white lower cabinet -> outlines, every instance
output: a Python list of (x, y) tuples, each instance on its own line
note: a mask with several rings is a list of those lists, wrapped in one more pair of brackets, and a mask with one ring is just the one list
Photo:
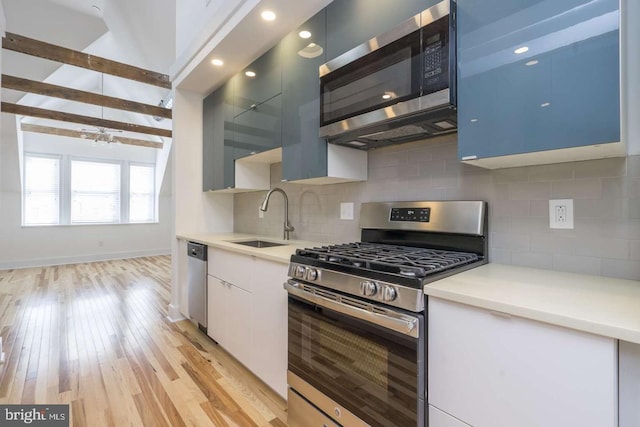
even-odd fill
[(209, 275), (208, 280), (208, 319), (207, 334), (243, 364), (250, 368), (252, 356), (251, 338), (252, 334), (251, 325), (251, 317), (252, 297), (250, 292)]
[(285, 399), (287, 391), (287, 294), (282, 284), (287, 280), (288, 266), (284, 264), (276, 263), (256, 258), (253, 265), (253, 294), (252, 326), (253, 338), (252, 342), (254, 358), (252, 368), (253, 372)]
[(226, 283), (208, 274), (207, 281), (208, 288), (207, 291), (207, 335), (222, 346), (227, 347), (227, 288)]
[(428, 306), (428, 397), (430, 405), (473, 427), (565, 427), (569, 426), (592, 427), (616, 427), (618, 407), (617, 396), (617, 357), (616, 340), (429, 297)]
[(429, 412), (428, 416), (429, 418), (428, 427), (470, 427), (469, 425), (436, 408), (430, 405), (429, 406)]
[[(240, 254), (209, 248), (208, 300), (208, 335), (280, 395), (286, 398), (287, 388), (287, 294), (283, 287), (288, 275), (288, 265)], [(229, 279), (237, 279), (242, 284), (238, 286)]]

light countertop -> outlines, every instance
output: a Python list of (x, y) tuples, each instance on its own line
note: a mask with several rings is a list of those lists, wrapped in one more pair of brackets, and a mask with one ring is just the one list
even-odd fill
[(626, 280), (497, 264), (487, 264), (425, 285), (424, 291), (427, 295), (486, 309), (631, 342), (640, 344), (640, 281)]
[[(261, 258), (277, 262), (288, 264), (290, 260), (290, 256), (298, 249), (321, 246), (324, 243), (295, 240), (284, 240), (267, 236), (236, 233), (216, 234), (192, 233), (194, 234), (183, 234), (175, 236), (179, 239), (201, 243), (214, 247)], [(283, 243), (285, 246), (281, 246), (262, 248), (256, 248), (232, 243), (235, 241), (247, 241), (250, 240), (261, 240), (279, 243)]]

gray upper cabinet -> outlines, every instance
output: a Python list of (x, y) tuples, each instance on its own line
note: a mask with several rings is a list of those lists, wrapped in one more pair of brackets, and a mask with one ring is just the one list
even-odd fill
[[(326, 13), (324, 9), (282, 40), (283, 104), (283, 134), (282, 142), (283, 152), (283, 165), (282, 169), (283, 179), (288, 181), (327, 176), (327, 142), (318, 136), (320, 119), (320, 98), (318, 67), (326, 62)], [(306, 31), (311, 35), (307, 38), (300, 37), (300, 31)]]
[(203, 191), (226, 189), (234, 187), (234, 160), (233, 125), (233, 78), (203, 100)]
[(475, 0), (458, 0), (458, 149), (460, 159), (480, 166), (492, 168), (567, 161), (627, 154), (624, 144), (620, 142), (620, 93), (619, 0), (570, 0), (554, 2), (546, 0), (494, 0), (479, 2)]
[[(281, 57), (280, 50), (280, 45), (278, 44), (272, 48), (235, 76), (236, 80), (235, 97), (235, 108), (234, 112), (236, 116), (268, 100), (281, 93), (282, 87)], [(253, 73), (249, 77), (246, 73)]]
[(440, 0), (382, 0), (335, 0), (326, 7), (327, 21), (327, 31), (326, 54), (327, 60), (331, 60), (345, 52), (391, 29), (400, 23), (439, 2)]
[(282, 142), (282, 121), (281, 117), (282, 109), (282, 95), (278, 94), (270, 99), (260, 103), (236, 116), (233, 123), (234, 135), (234, 158), (236, 159), (280, 147)]
[[(327, 62), (326, 41), (327, 16), (326, 9), (317, 14), (283, 39), (281, 43), (283, 59), (283, 71), (282, 116), (283, 120), (282, 139), (282, 178), (286, 181), (302, 181), (309, 184), (325, 184), (367, 180), (367, 155), (366, 151), (328, 144), (325, 139), (319, 137), (320, 107), (319, 66)], [(299, 34), (306, 31), (305, 38)]]

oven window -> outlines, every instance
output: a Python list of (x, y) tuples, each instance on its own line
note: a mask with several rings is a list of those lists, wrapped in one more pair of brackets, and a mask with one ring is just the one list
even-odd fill
[(325, 309), (289, 297), (288, 324), (289, 334), (288, 353), (288, 369), (372, 426), (416, 426), (419, 396), (423, 396), (424, 383), (419, 373), (421, 357), (420, 345), (416, 339), (391, 332), (365, 322)]

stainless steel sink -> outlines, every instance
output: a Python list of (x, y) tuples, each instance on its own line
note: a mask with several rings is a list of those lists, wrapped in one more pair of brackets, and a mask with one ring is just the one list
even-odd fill
[(267, 241), (261, 240), (252, 240), (248, 241), (234, 241), (229, 243), (233, 243), (252, 247), (259, 248), (264, 248), (281, 246), (285, 246), (286, 244)]

